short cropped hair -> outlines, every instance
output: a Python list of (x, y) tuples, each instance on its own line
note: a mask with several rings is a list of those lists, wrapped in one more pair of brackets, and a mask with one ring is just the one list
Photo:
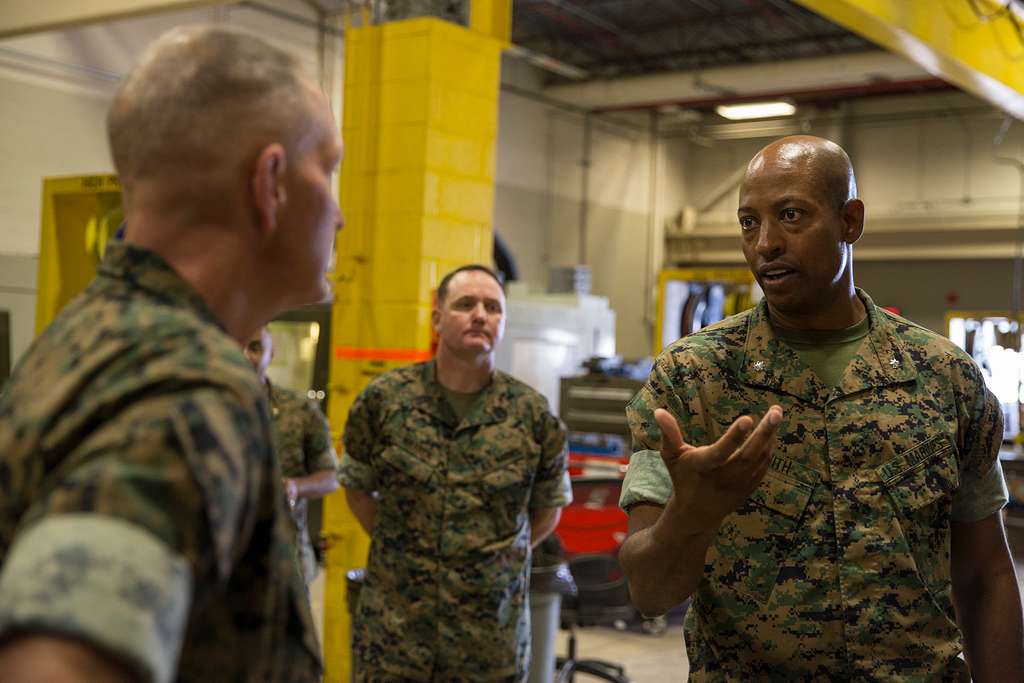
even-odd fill
[(455, 269), (444, 276), (437, 288), (437, 304), (439, 307), (443, 305), (448, 296), (450, 283), (453, 278), (460, 273), (477, 271), (485, 273), (495, 280), (504, 293), (504, 285), (500, 278), (491, 268), (478, 264), (469, 264)]
[(116, 93), (107, 118), (108, 137), (113, 161), (123, 183), (173, 173), (189, 173), (224, 165), (225, 150), (238, 151), (247, 147), (249, 140), (267, 137), (267, 143), (277, 141), (289, 149), (301, 133), (303, 117), (308, 116), (309, 106), (303, 104), (305, 77), (297, 58), (256, 36), (238, 30), (217, 26), (194, 26), (175, 29), (163, 35), (146, 52)]

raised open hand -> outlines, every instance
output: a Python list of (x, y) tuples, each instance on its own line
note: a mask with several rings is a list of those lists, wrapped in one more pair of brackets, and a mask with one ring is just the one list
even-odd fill
[(673, 482), (675, 504), (682, 506), (687, 531), (706, 532), (716, 529), (724, 517), (736, 510), (760, 483), (768, 469), (775, 435), (782, 418), (782, 407), (773, 404), (755, 427), (753, 419), (748, 416), (739, 417), (718, 441), (706, 446), (694, 446), (685, 442), (675, 418), (665, 409), (657, 409), (654, 416), (662, 432), (662, 457)]

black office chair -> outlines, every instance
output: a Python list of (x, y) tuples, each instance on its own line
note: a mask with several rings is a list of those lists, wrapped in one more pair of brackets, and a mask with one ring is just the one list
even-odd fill
[(574, 556), (569, 562), (569, 568), (577, 587), (576, 595), (564, 597), (562, 605), (562, 627), (569, 630), (568, 652), (566, 657), (559, 657), (556, 664), (558, 668), (557, 683), (571, 683), (576, 673), (586, 674), (615, 683), (630, 683), (623, 667), (607, 661), (594, 659), (577, 659), (576, 644), (576, 628), (610, 624), (620, 620), (625, 621), (634, 617), (636, 613), (630, 601), (626, 580), (614, 556), (603, 554)]

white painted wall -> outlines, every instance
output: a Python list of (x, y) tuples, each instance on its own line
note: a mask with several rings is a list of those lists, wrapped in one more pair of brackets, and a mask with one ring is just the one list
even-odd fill
[[(501, 95), (494, 224), (515, 254), (523, 278), (534, 291), (545, 291), (549, 268), (584, 263), (592, 268), (593, 294), (607, 297), (616, 314), (617, 352), (632, 357), (645, 355), (650, 345), (645, 317), (651, 313), (647, 298), (656, 270), (647, 266), (659, 240), (651, 235), (649, 218), (651, 145), (646, 119), (620, 121), (623, 117), (593, 117), (591, 121), (591, 144), (585, 238), (581, 234), (584, 146), (584, 117), (579, 113), (547, 104), (504, 89)], [(514, 59), (506, 58), (503, 84), (539, 92), (543, 77), (538, 71)], [(682, 176), (671, 156), (659, 155), (661, 175), (674, 181)]]

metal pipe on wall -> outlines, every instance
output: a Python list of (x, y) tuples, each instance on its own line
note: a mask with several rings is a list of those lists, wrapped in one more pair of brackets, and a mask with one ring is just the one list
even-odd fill
[(649, 115), (649, 163), (648, 192), (648, 223), (645, 265), (643, 318), (648, 336), (647, 342), (648, 348), (653, 344), (654, 325), (655, 317), (652, 310), (656, 277), (662, 264), (657, 262), (662, 251), (658, 246), (658, 241), (662, 241), (658, 211), (658, 173), (660, 145), (659, 136), (659, 113), (652, 108)]
[(579, 222), (578, 255), (578, 264), (587, 264), (587, 235), (589, 212), (589, 180), (591, 164), (592, 134), (592, 114), (588, 112), (584, 115), (582, 156), (580, 161), (581, 169), (581, 188)]

